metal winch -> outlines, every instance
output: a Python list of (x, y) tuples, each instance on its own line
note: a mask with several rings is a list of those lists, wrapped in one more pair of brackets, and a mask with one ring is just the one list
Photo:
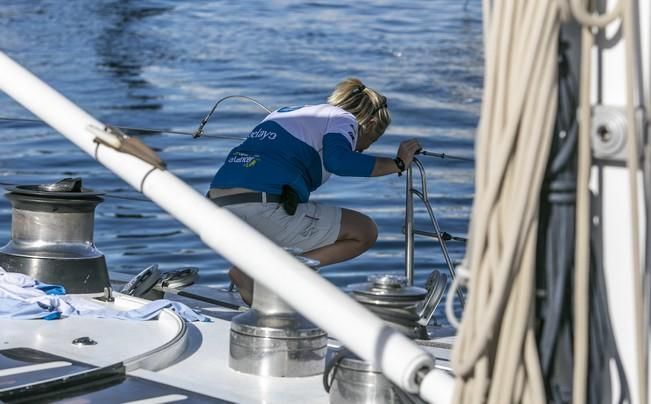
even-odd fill
[(390, 325), (412, 339), (428, 339), (427, 326), (433, 314), (434, 310), (440, 301), (445, 287), (447, 276), (438, 272), (433, 272), (428, 282), (428, 289), (408, 285), (407, 279), (403, 276), (395, 275), (371, 275), (366, 283), (353, 284), (348, 287), (352, 293), (352, 297), (376, 314)]
[[(413, 339), (428, 339), (427, 326), (442, 297), (447, 281), (447, 275), (434, 271), (427, 282), (427, 289), (408, 285), (406, 277), (395, 275), (375, 275), (368, 278), (368, 282), (348, 286), (352, 297), (383, 319), (387, 324)], [(330, 394), (330, 402), (334, 404), (355, 403), (402, 403), (400, 396), (404, 394), (393, 385), (377, 368), (344, 349), (332, 358), (324, 375)]]
[[(250, 374), (280, 377), (302, 377), (320, 374), (324, 371), (327, 346), (327, 333), (307, 320), (271, 291), (258, 283), (254, 284), (252, 306), (250, 310), (231, 319), (229, 366), (234, 370)], [(315, 267), (319, 262), (298, 256), (306, 264)]]
[(334, 404), (401, 404), (401, 400), (398, 396), (399, 392), (380, 370), (369, 363), (360, 359), (347, 350), (343, 350), (331, 359), (325, 374), (326, 385), (329, 390), (329, 403)]
[(64, 285), (68, 293), (100, 293), (110, 284), (104, 255), (96, 248), (93, 239), (94, 213), (95, 207), (103, 201), (102, 194), (82, 187), (82, 180), (78, 178), (69, 178), (50, 185), (21, 185), (9, 188), (6, 196), (12, 204), (12, 223), (11, 240), (0, 249), (0, 266), (10, 272), (19, 272), (45, 283)]

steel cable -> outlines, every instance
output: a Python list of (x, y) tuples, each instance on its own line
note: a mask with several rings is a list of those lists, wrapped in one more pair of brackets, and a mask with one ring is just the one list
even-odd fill
[[(126, 131), (139, 132), (162, 133), (191, 136), (196, 139), (196, 132), (179, 131), (177, 130), (135, 127), (120, 125), (110, 125), (116, 128)], [(474, 162), (474, 159), (468, 157), (452, 155), (448, 153), (443, 153), (431, 152), (426, 150), (422, 150), (418, 153), (423, 156), (424, 156), (450, 160), (456, 160), (470, 162)], [(19, 122), (47, 124), (40, 119), (14, 117), (0, 116), (0, 121)], [(239, 140), (245, 140), (246, 136), (211, 134), (204, 134), (202, 133), (200, 137), (216, 138), (220, 139)]]
[[(192, 136), (195, 134), (190, 132), (166, 129), (146, 128), (125, 126), (121, 125), (110, 125), (122, 130), (140, 132), (163, 133)], [(0, 116), (0, 121), (30, 122), (32, 123), (47, 124), (39, 119), (27, 118), (23, 118)], [(207, 137), (224, 139), (241, 140), (245, 140), (245, 136), (210, 134), (204, 134), (203, 137)]]

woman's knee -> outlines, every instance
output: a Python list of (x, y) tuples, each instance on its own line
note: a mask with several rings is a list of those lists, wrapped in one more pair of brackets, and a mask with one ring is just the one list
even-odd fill
[(228, 274), (230, 279), (239, 287), (237, 288), (243, 289), (252, 288), (253, 280), (247, 275), (236, 267), (232, 266), (229, 270)]
[(365, 240), (367, 249), (370, 248), (375, 245), (376, 242), (378, 238), (378, 229), (376, 224), (373, 220), (369, 218), (370, 223), (369, 225), (368, 238)]
[(371, 218), (359, 212), (342, 208), (342, 213), (340, 239), (350, 239), (358, 241), (366, 249), (371, 248), (375, 243), (378, 237), (378, 231), (377, 226)]

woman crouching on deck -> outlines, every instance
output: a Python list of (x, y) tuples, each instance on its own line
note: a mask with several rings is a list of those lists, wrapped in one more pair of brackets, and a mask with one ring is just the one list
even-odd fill
[[(281, 108), (271, 113), (256, 126), (245, 141), (231, 151), (211, 182), (208, 197), (218, 205), (226, 208), (280, 246), (296, 248), (305, 251), (304, 256), (319, 261), (321, 266), (337, 263), (356, 257), (373, 246), (377, 238), (377, 226), (371, 218), (357, 211), (310, 202), (308, 197), (333, 174), (341, 176), (372, 177), (400, 173), (411, 165), (414, 155), (422, 148), (415, 139), (401, 142), (395, 159), (361, 154), (364, 150), (379, 139), (391, 122), (386, 98), (357, 79), (351, 78), (338, 84), (328, 99), (328, 104)], [(251, 304), (254, 280), (233, 266), (229, 272), (230, 279), (236, 284), (245, 303)]]

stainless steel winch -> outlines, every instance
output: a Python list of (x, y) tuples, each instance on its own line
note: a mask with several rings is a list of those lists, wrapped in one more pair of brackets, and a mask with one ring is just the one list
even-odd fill
[[(252, 305), (250, 310), (231, 319), (229, 366), (233, 369), (244, 373), (280, 377), (302, 377), (320, 374), (324, 371), (327, 346), (327, 333), (307, 320), (281, 299), (267, 288), (255, 282), (253, 294)], [(319, 262), (299, 256), (306, 265), (316, 266)]]
[(100, 293), (110, 284), (104, 255), (96, 248), (93, 239), (94, 213), (95, 207), (103, 201), (102, 194), (82, 187), (82, 180), (78, 178), (68, 178), (51, 185), (21, 185), (9, 188), (6, 196), (12, 204), (12, 221), (11, 240), (0, 249), (0, 264), (6, 271), (26, 274), (41, 282), (63, 285), (69, 293)]
[(382, 374), (381, 370), (367, 362), (360, 359), (348, 351), (342, 351), (340, 355), (330, 359), (335, 362), (326, 371), (325, 379), (332, 379), (329, 389), (329, 400), (331, 404), (380, 404), (391, 403), (400, 404), (399, 392), (393, 388), (393, 384)]
[[(355, 299), (383, 319), (387, 324), (413, 339), (428, 339), (427, 326), (442, 297), (447, 281), (447, 275), (434, 271), (429, 279), (427, 289), (408, 285), (406, 277), (395, 275), (375, 275), (368, 278), (368, 282), (351, 285), (348, 288)], [(371, 403), (384, 404), (401, 403), (400, 395), (405, 394), (396, 389), (390, 381), (377, 368), (344, 349), (332, 358), (324, 375), (329, 391), (330, 403), (335, 404)]]
[(376, 314), (392, 326), (411, 338), (427, 339), (426, 322), (423, 326), (417, 322), (420, 318), (419, 306), (427, 294), (427, 290), (421, 287), (409, 286), (405, 277), (396, 275), (373, 275), (368, 278), (368, 282), (350, 285), (348, 289), (352, 292), (352, 297)]

